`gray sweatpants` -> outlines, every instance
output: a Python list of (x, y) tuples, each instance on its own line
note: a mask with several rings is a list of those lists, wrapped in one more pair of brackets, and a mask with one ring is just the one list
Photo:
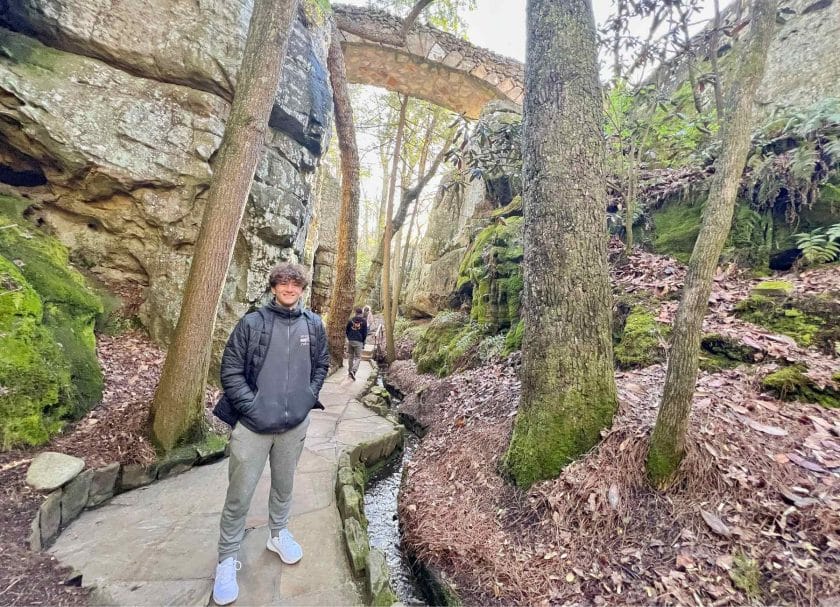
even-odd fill
[(272, 535), (287, 527), (291, 505), (295, 469), (301, 454), (310, 420), (309, 415), (301, 424), (285, 432), (277, 434), (260, 434), (252, 432), (241, 423), (237, 423), (231, 435), (229, 466), (229, 484), (220, 523), (220, 536), (218, 548), (220, 562), (231, 556), (236, 556), (245, 532), (245, 521), (254, 492), (268, 459), (271, 473), (271, 486), (269, 498), (269, 525)]
[(355, 374), (358, 369), (361, 359), (364, 343), (359, 341), (348, 341), (349, 347), (349, 358), (348, 363), (350, 372)]

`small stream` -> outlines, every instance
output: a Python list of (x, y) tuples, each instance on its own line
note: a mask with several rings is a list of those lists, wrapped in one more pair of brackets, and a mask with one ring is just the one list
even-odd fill
[(385, 553), (390, 571), (392, 587), (402, 605), (411, 606), (428, 606), (415, 579), (410, 566), (402, 552), (397, 509), (397, 500), (404, 466), (410, 459), (420, 440), (413, 433), (407, 433), (403, 453), (390, 462), (369, 479), (365, 494), (365, 514), (368, 520), (368, 533), (371, 546), (380, 549)]

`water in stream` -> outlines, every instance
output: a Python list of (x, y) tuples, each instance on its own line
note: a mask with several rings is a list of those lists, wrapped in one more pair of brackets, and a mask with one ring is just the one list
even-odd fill
[(392, 587), (401, 603), (408, 606), (423, 606), (427, 605), (415, 582), (409, 565), (403, 556), (400, 546), (399, 522), (397, 512), (397, 500), (403, 467), (410, 459), (419, 439), (408, 433), (403, 454), (383, 468), (369, 480), (365, 494), (365, 513), (369, 524), (368, 531), (371, 547), (379, 548), (385, 553), (390, 570)]

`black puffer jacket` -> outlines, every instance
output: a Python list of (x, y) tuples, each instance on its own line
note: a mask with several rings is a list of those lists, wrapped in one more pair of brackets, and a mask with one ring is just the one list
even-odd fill
[[(221, 376), (224, 393), (216, 405), (213, 412), (217, 417), (233, 427), (240, 417), (242, 410), (254, 401), (258, 377), (264, 363), (276, 315), (265, 308), (259, 310), (245, 315), (239, 322), (230, 336), (221, 361)], [(301, 311), (308, 326), (311, 369), (310, 374), (310, 388), (317, 398), (329, 370), (329, 357), (325, 329), (319, 316), (308, 310)], [(313, 408), (324, 409), (323, 405), (317, 400)]]

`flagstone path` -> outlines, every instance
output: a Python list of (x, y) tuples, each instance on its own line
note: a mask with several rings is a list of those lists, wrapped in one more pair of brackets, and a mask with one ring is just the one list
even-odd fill
[[(81, 574), (84, 586), (96, 586), (90, 601), (95, 605), (209, 605), (215, 567), (219, 520), (227, 484), (227, 459), (218, 463), (194, 468), (183, 474), (115, 497), (101, 508), (86, 511), (64, 531), (50, 550), (59, 560)], [(355, 382), (351, 382), (343, 369), (328, 378), (320, 395), (326, 411), (313, 411), (304, 450), (296, 474), (290, 529), (305, 550), (303, 560), (294, 566), (283, 565), (276, 554), (266, 551), (269, 481), (267, 466), (252, 502), (246, 525), (247, 530), (239, 558), (243, 565), (239, 574), (240, 596), (234, 605), (358, 605), (363, 599), (347, 563), (334, 492), (338, 455), (349, 447), (393, 431), (393, 424), (356, 402), (372, 370), (368, 362), (362, 362)]]

